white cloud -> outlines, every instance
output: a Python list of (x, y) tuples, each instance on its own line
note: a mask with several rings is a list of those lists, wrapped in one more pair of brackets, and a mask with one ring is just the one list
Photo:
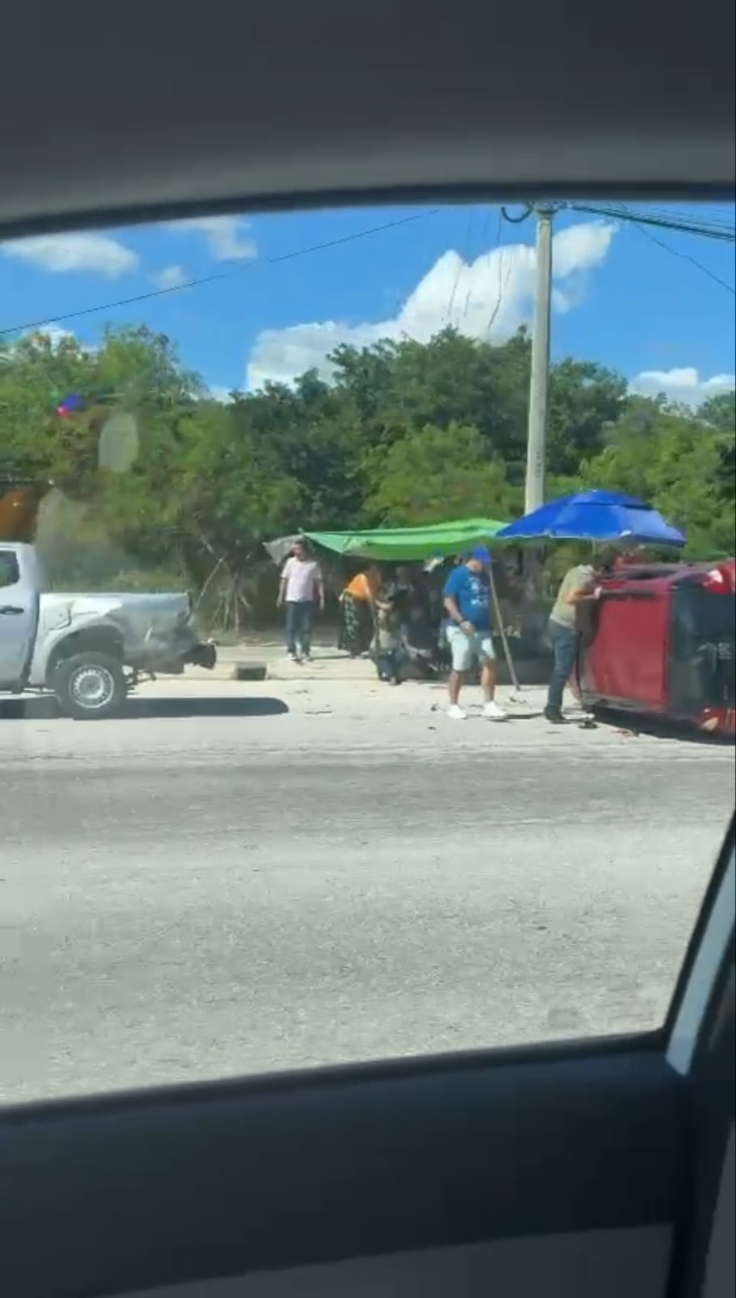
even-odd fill
[(53, 351), (63, 342), (67, 340), (77, 342), (76, 336), (72, 331), (54, 323), (50, 323), (44, 327), (30, 331), (26, 336), (30, 341), (38, 340), (42, 342), (48, 341)]
[(736, 376), (725, 374), (715, 375), (708, 378), (700, 376), (699, 372), (695, 367), (674, 368), (668, 371), (643, 371), (630, 381), (630, 391), (636, 395), (655, 397), (662, 394), (671, 401), (696, 407), (709, 398), (736, 389)]
[(211, 399), (221, 404), (231, 404), (233, 400), (233, 388), (221, 385), (213, 385), (208, 390), (206, 395)]
[(93, 355), (99, 350), (94, 344), (83, 343), (73, 331), (53, 322), (41, 327), (27, 331), (23, 336), (26, 342), (35, 343), (45, 346), (47, 342), (53, 352), (65, 341), (73, 342), (82, 354)]
[(158, 288), (163, 290), (179, 288), (188, 282), (188, 278), (183, 268), (179, 264), (174, 264), (166, 267), (152, 275), (153, 281)]
[(205, 237), (211, 254), (216, 260), (225, 261), (250, 259), (257, 255), (256, 245), (252, 240), (242, 236), (248, 227), (248, 223), (240, 218), (226, 216), (185, 219), (171, 223), (169, 228), (174, 231), (193, 232), (201, 232)]
[[(327, 357), (341, 342), (363, 348), (383, 338), (396, 339), (409, 338), (425, 343), (444, 327), (452, 326), (469, 338), (497, 341), (506, 338), (531, 317), (535, 275), (535, 250), (531, 245), (519, 244), (492, 249), (469, 264), (455, 251), (447, 250), (417, 285), (394, 318), (354, 325), (337, 321), (303, 323), (280, 330), (266, 330), (257, 337), (247, 367), (247, 386), (253, 390), (268, 380), (289, 382), (311, 366), (328, 376), (331, 369)], [(559, 312), (570, 310), (584, 298), (586, 274), (603, 263), (617, 227), (609, 223), (591, 222), (569, 226), (553, 237), (553, 308)]]
[(97, 273), (112, 279), (135, 270), (139, 263), (138, 255), (113, 237), (93, 232), (38, 236), (8, 242), (3, 245), (5, 255), (22, 260), (51, 273), (88, 272)]
[(597, 222), (586, 222), (569, 226), (557, 233), (553, 240), (553, 270), (554, 278), (565, 279), (576, 274), (593, 269), (601, 265), (607, 256), (616, 228), (614, 224)]

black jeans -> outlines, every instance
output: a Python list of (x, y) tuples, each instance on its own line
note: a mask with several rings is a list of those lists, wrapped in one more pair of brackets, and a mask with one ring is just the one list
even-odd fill
[(577, 660), (578, 634), (575, 629), (566, 627), (552, 620), (549, 624), (549, 635), (553, 656), (553, 668), (548, 693), (547, 712), (557, 713), (561, 711), (565, 686), (571, 676)]
[(313, 605), (311, 601), (286, 601), (286, 632), (288, 653), (298, 656), (309, 656), (311, 648), (311, 631), (313, 611)]

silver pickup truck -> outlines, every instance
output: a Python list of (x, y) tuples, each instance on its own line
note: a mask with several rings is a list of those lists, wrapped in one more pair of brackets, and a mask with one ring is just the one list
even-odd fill
[(0, 692), (20, 693), (32, 690), (54, 693), (64, 714), (80, 719), (112, 717), (121, 711), (128, 692), (140, 676), (157, 672), (181, 673), (187, 663), (212, 668), (217, 660), (215, 647), (198, 637), (188, 594), (43, 593), (38, 559), (32, 546), (0, 541)]

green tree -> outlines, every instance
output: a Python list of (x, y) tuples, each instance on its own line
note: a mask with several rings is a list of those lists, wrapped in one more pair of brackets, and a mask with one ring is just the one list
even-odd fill
[[(37, 335), (0, 346), (0, 480), (22, 475), (56, 483), (58, 489), (45, 501), (45, 541), (58, 582), (102, 584), (189, 583), (200, 588), (215, 569), (233, 592), (233, 608), (259, 565), (263, 540), (296, 530), (421, 523), (477, 514), (508, 518), (521, 512), (526, 448), (530, 343), (523, 329), (499, 346), (473, 341), (448, 328), (426, 343), (386, 339), (364, 349), (340, 347), (332, 357), (330, 381), (309, 370), (292, 385), (269, 384), (224, 406), (209, 398), (198, 376), (186, 371), (169, 339), (142, 327), (106, 330), (98, 349), (84, 349), (72, 337)], [(625, 490), (651, 501), (688, 532), (690, 553), (703, 556), (734, 549), (734, 395), (713, 395), (697, 412), (668, 406), (666, 400), (627, 396), (625, 380), (602, 366), (568, 357), (552, 367), (549, 414), (549, 495), (589, 485)], [(102, 424), (109, 413), (134, 421), (135, 453), (121, 472), (98, 455)], [(63, 420), (54, 412), (60, 399), (72, 391), (90, 399), (84, 414)]]
[(722, 479), (722, 438), (717, 431), (689, 413), (660, 406), (655, 402), (647, 408), (638, 403), (632, 406), (616, 426), (605, 449), (584, 466), (580, 476), (581, 484), (625, 491), (654, 505), (672, 522), (687, 533), (689, 556), (706, 557), (714, 553), (732, 553), (734, 546), (734, 515), (724, 498)]
[(712, 426), (722, 432), (733, 434), (736, 426), (736, 392), (730, 391), (712, 396), (702, 403), (698, 411), (698, 419)]
[(82, 391), (93, 387), (95, 376), (95, 361), (74, 339), (63, 337), (58, 343), (45, 334), (37, 333), (10, 344), (0, 345), (0, 451), (8, 464), (14, 464), (16, 472), (25, 476), (38, 475), (64, 481), (79, 476), (94, 460), (94, 436), (85, 424), (76, 420), (64, 421), (55, 413), (59, 402), (70, 393)]
[(616, 423), (623, 411), (626, 392), (626, 382), (622, 377), (599, 365), (567, 358), (553, 367), (551, 374), (548, 425), (548, 468), (551, 475), (575, 474), (582, 460), (589, 458), (602, 449), (608, 429)]
[(444, 428), (452, 422), (474, 426), (487, 439), (494, 454), (505, 459), (517, 481), (523, 479), (530, 350), (529, 338), (523, 330), (498, 348), (466, 338), (448, 327), (425, 344), (409, 340), (381, 342), (360, 352), (343, 346), (334, 354), (336, 390), (349, 398), (358, 413), (366, 447), (384, 446), (402, 438), (407, 432), (431, 425)]
[(519, 506), (519, 491), (508, 484), (503, 464), (490, 459), (487, 442), (475, 427), (451, 422), (445, 429), (430, 425), (407, 434), (387, 451), (376, 487), (366, 506), (377, 525), (419, 525), (466, 517), (492, 517), (503, 519), (510, 518)]
[(720, 469), (718, 474), (721, 495), (728, 510), (733, 511), (736, 494), (736, 395), (733, 391), (712, 396), (702, 404), (698, 412), (698, 419), (717, 430), (720, 435)]

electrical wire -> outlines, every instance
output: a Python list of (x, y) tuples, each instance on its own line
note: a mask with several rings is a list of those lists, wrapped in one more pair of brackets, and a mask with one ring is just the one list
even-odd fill
[(508, 212), (507, 207), (501, 207), (501, 212), (502, 216), (509, 224), (518, 225), (523, 223), (529, 216), (534, 209), (534, 204), (527, 203), (521, 215), (517, 217), (512, 217)]
[[(462, 255), (458, 253), (458, 263), (452, 289), (448, 301), (445, 317), (445, 327), (448, 328), (452, 326), (452, 313), (454, 308), (455, 300), (460, 281), (460, 278), (465, 267), (465, 262)], [(471, 236), (471, 223), (474, 212), (468, 214), (467, 229), (467, 236), (466, 243), (470, 248)], [(473, 254), (469, 252), (469, 258)]]
[[(504, 208), (499, 208), (496, 238), (496, 249), (498, 256), (498, 289), (497, 298), (486, 328), (485, 337), (490, 338), (491, 332), (499, 314), (512, 269), (512, 263), (510, 263), (504, 280), (503, 273), (505, 254), (505, 248), (503, 244), (503, 229), (504, 221), (508, 220)], [(518, 220), (511, 224), (521, 224)]]
[[(734, 234), (734, 219), (728, 220), (721, 214), (717, 215), (713, 214), (713, 209), (699, 207), (697, 215), (691, 218), (693, 224), (710, 232), (726, 234), (731, 238)], [(672, 209), (661, 209), (648, 206), (643, 214), (640, 209), (631, 208), (631, 205), (618, 204), (636, 217), (642, 216), (652, 216), (661, 220), (665, 223), (681, 224), (684, 218), (682, 211), (678, 212)]]
[(671, 255), (694, 266), (714, 282), (728, 291), (732, 296), (736, 296), (736, 289), (693, 256), (674, 248), (644, 226), (637, 226), (635, 223), (635, 227), (641, 235)]
[(436, 207), (343, 236), (272, 257), (264, 257), (232, 269), (197, 278), (178, 284), (72, 311), (0, 329), (0, 337), (36, 330), (52, 324), (59, 324), (66, 321), (161, 297), (232, 277), (253, 270), (262, 265), (275, 265), (340, 246), (437, 215), (441, 209)]
[[(482, 255), (488, 236), (492, 209), (488, 206), (485, 216), (478, 246), (478, 256), (471, 261), (471, 267)], [(466, 321), (468, 316), (473, 295), (473, 278), (472, 274), (468, 278), (468, 290), (466, 294), (462, 315), (462, 320)]]
[(608, 219), (625, 220), (642, 227), (653, 227), (680, 233), (692, 234), (720, 241), (732, 243), (736, 242), (736, 228), (723, 223), (719, 228), (713, 223), (690, 221), (684, 218), (668, 217), (649, 212), (633, 211), (622, 204), (616, 205), (569, 203), (568, 210), (593, 215), (602, 216)]
[[(376, 235), (438, 214), (441, 209), (434, 208), (277, 256), (262, 258), (242, 266), (200, 277), (178, 284), (35, 320), (0, 329), (0, 337), (26, 332), (75, 319), (166, 296), (192, 288), (228, 279), (263, 265), (275, 265)], [(671, 247), (652, 233), (652, 227), (695, 235), (732, 243), (736, 241), (736, 229), (721, 218), (707, 217), (698, 222), (685, 220), (676, 213), (660, 209), (649, 209), (645, 212), (634, 211), (622, 204), (614, 205), (570, 203), (566, 205), (569, 210), (616, 220), (623, 219), (637, 227), (641, 234), (670, 254), (691, 264), (733, 295), (735, 291), (733, 287), (694, 257)], [(501, 245), (501, 229), (504, 221), (512, 225), (519, 225), (526, 221), (533, 210), (533, 204), (527, 204), (519, 216), (512, 216), (505, 207), (500, 207), (497, 246)], [(499, 311), (506, 286), (499, 283), (499, 297), (488, 325), (490, 331)], [(451, 300), (453, 304), (459, 278), (459, 269)], [(499, 282), (501, 278), (501, 261), (499, 267)]]
[(652, 232), (647, 223), (639, 221), (638, 214), (634, 212), (624, 203), (616, 205), (622, 217), (630, 222), (640, 235), (671, 255), (694, 266), (714, 282), (725, 289), (732, 295), (736, 296), (736, 289), (691, 254), (676, 249)]

